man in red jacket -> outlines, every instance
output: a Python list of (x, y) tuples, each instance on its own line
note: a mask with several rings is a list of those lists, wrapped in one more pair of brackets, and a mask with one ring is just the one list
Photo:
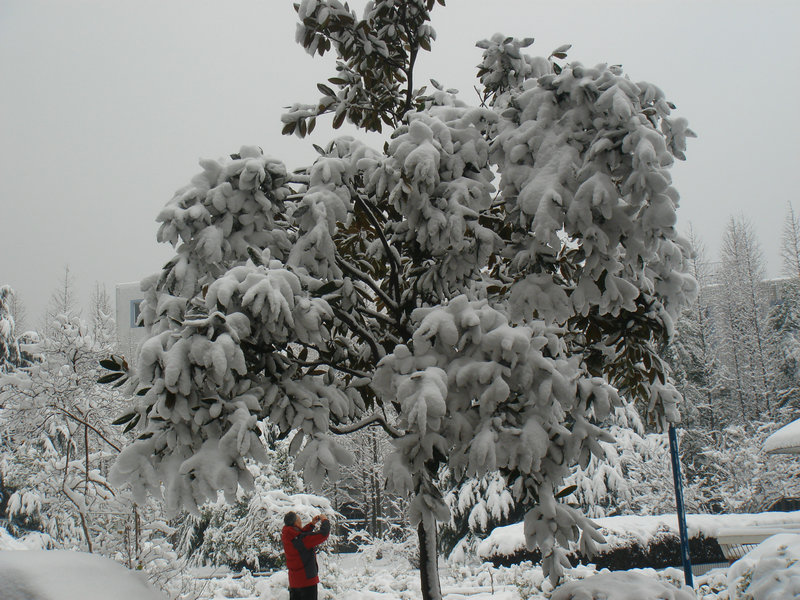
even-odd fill
[[(315, 516), (308, 525), (303, 526), (300, 517), (294, 512), (290, 512), (285, 515), (284, 520), (285, 525), (282, 531), (282, 539), (289, 576), (289, 582), (290, 600), (317, 600), (318, 567), (316, 559), (316, 547), (326, 541), (330, 532), (330, 523), (325, 515)], [(321, 519), (322, 523), (318, 531), (314, 531), (315, 524)]]

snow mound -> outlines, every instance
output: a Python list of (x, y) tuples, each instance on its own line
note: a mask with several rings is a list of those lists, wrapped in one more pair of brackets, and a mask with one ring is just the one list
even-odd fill
[(0, 551), (37, 550), (43, 550), (50, 546), (52, 542), (48, 535), (38, 532), (32, 532), (27, 534), (21, 538), (15, 538), (4, 528), (0, 526)]
[(728, 571), (728, 586), (731, 600), (783, 600), (800, 597), (800, 534), (785, 533), (770, 537), (733, 564)]
[(570, 582), (559, 587), (551, 596), (551, 600), (606, 600), (610, 599), (619, 600), (695, 600), (695, 595), (688, 586), (681, 590), (670, 585), (639, 573), (629, 572), (610, 572), (598, 574), (583, 580)]
[(0, 588), (3, 600), (109, 600), (112, 596), (114, 600), (165, 600), (162, 596), (152, 589), (138, 574), (107, 558), (83, 553), (58, 550), (29, 550), (25, 551), (0, 551)]

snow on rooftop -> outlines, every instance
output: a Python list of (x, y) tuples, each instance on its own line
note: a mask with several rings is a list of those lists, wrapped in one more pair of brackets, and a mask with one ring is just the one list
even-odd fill
[(800, 453), (800, 418), (777, 430), (766, 439), (764, 445), (765, 452), (769, 454), (795, 454)]

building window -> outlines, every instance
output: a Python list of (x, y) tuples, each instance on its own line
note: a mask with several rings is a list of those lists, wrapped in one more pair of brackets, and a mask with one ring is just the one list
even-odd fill
[(130, 300), (130, 327), (132, 328), (143, 327), (143, 325), (140, 321), (142, 299)]

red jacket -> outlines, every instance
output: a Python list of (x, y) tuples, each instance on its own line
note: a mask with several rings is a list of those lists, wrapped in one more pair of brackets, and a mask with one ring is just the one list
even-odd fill
[(284, 549), (289, 576), (289, 588), (301, 588), (314, 585), (319, 582), (315, 548), (326, 541), (330, 532), (330, 524), (329, 520), (322, 520), (319, 531), (314, 532), (312, 524), (308, 524), (301, 530), (293, 526), (284, 526), (281, 537)]

